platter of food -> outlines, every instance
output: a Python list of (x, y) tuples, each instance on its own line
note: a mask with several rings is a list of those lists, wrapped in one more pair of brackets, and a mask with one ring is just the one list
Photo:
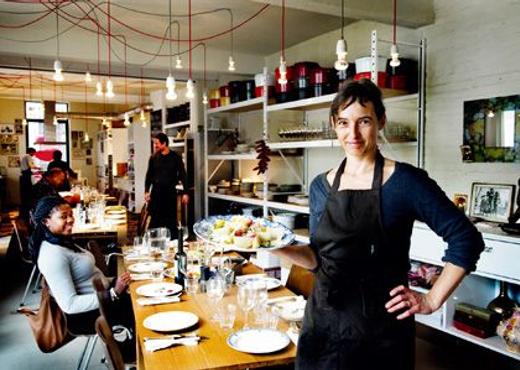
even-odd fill
[(266, 219), (240, 215), (228, 215), (224, 216), (211, 216), (196, 223), (193, 228), (196, 235), (200, 238), (218, 247), (228, 250), (232, 250), (248, 252), (252, 252), (260, 250), (271, 250), (285, 247), (293, 241), (295, 236), (291, 230), (285, 226), (279, 223), (270, 221)]

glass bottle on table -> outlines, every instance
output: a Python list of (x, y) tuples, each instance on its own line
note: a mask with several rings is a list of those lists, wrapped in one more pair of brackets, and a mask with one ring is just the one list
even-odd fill
[(177, 241), (178, 241), (177, 251), (175, 255), (175, 260), (177, 265), (176, 278), (176, 283), (184, 287), (185, 286), (184, 281), (184, 277), (187, 272), (187, 256), (184, 250), (183, 229), (181, 224), (179, 224), (178, 229), (178, 237)]

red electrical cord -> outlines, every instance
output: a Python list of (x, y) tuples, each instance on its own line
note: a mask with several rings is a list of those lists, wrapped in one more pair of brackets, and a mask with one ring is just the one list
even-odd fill
[(397, 0), (393, 0), (393, 44), (396, 44), (396, 26), (397, 8)]
[(281, 23), (281, 55), (284, 60), (285, 60), (285, 0), (282, 0), (282, 4)]
[(189, 8), (189, 79), (192, 79), (192, 26), (191, 7), (191, 0), (188, 0)]

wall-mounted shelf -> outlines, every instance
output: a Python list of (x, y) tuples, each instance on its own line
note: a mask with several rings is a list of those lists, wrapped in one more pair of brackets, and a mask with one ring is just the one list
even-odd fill
[(263, 108), (263, 97), (256, 98), (247, 100), (215, 108), (208, 109), (207, 112), (208, 114), (221, 113), (239, 113), (252, 111), (259, 110)]
[(187, 120), (189, 121), (185, 121), (174, 123), (169, 123), (164, 125), (164, 129), (176, 128), (189, 127), (191, 124), (191, 120)]
[(258, 153), (239, 153), (235, 154), (215, 154), (209, 155), (207, 156), (208, 160), (256, 160), (257, 154)]

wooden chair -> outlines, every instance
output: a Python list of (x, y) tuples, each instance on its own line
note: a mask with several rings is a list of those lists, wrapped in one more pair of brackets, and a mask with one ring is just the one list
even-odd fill
[(301, 295), (307, 299), (311, 293), (313, 288), (315, 278), (313, 273), (306, 269), (295, 264), (294, 263), (291, 267), (289, 275), (286, 283), (286, 287), (294, 293), (298, 295)]
[(148, 203), (145, 203), (142, 208), (139, 217), (137, 227), (137, 235), (139, 236), (143, 236), (148, 228), (149, 222), (150, 224), (150, 219), (151, 217), (148, 210)]
[(105, 318), (102, 314), (96, 321), (95, 325), (97, 334), (102, 341), (104, 345), (106, 360), (106, 364), (109, 369), (114, 370), (124, 370), (126, 369), (124, 361), (122, 355), (116, 342), (113, 336), (112, 331)]

